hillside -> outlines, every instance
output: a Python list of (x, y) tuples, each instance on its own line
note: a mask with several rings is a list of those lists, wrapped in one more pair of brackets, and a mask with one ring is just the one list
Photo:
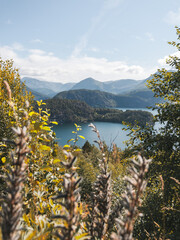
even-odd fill
[(53, 98), (55, 99), (51, 99), (45, 100), (47, 109), (50, 109), (51, 117), (51, 119), (58, 121), (60, 123), (72, 123), (76, 122), (77, 123), (88, 122), (97, 121), (122, 123), (124, 121), (133, 124), (137, 121), (138, 121), (140, 125), (144, 126), (147, 122), (151, 122), (152, 120), (152, 114), (148, 112), (144, 111), (126, 111), (124, 112), (120, 110), (114, 109), (108, 109), (94, 108), (83, 102), (77, 100), (73, 100), (61, 99)]
[(34, 91), (38, 92), (40, 94), (48, 96), (46, 97), (51, 97), (55, 96), (58, 92), (65, 91), (71, 89), (74, 84), (75, 83), (68, 83), (64, 84), (57, 82), (40, 81), (40, 80), (33, 78), (25, 77), (20, 81), (25, 82), (26, 86), (33, 90)]
[(79, 100), (85, 102), (91, 106), (94, 107), (116, 107), (116, 103), (115, 98), (116, 96), (110, 93), (104, 92), (97, 90), (87, 90), (83, 89), (81, 90), (73, 90), (61, 92), (57, 94), (54, 98), (55, 99), (64, 99)]
[(72, 90), (58, 93), (54, 98), (57, 99), (71, 99), (83, 101), (93, 107), (108, 107), (113, 108), (118, 107), (116, 108), (127, 107), (136, 108), (140, 107), (144, 108), (152, 105), (158, 100), (154, 98), (152, 92), (147, 90), (138, 91), (134, 91), (126, 95), (117, 95), (110, 93), (100, 91), (96, 90), (89, 90), (83, 89), (81, 90)]
[(98, 90), (107, 92), (115, 94), (126, 93), (130, 91), (135, 89), (136, 86), (137, 88), (139, 84), (140, 84), (141, 82), (145, 89), (144, 81), (146, 80), (139, 81), (130, 79), (123, 79), (114, 81), (102, 82), (96, 80), (92, 78), (88, 78), (79, 82), (72, 87), (71, 90), (87, 89), (88, 90)]
[(42, 93), (36, 91), (26, 86), (27, 91), (32, 93), (32, 95), (33, 95), (35, 100), (44, 100), (50, 98), (48, 96)]

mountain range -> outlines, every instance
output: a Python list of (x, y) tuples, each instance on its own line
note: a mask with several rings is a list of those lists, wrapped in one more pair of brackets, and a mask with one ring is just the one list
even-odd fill
[(77, 83), (62, 83), (42, 81), (34, 78), (30, 78), (24, 77), (21, 81), (25, 83), (27, 87), (28, 91), (31, 91), (35, 97), (36, 100), (43, 99), (43, 100), (51, 98), (58, 99), (66, 99), (77, 100), (85, 102), (91, 106), (96, 107), (125, 107), (134, 108), (152, 106), (157, 100), (153, 96), (153, 92), (146, 87), (147, 80), (153, 77), (152, 76), (148, 78), (143, 80), (123, 79), (114, 81), (102, 82), (98, 81), (92, 78), (87, 78)]
[(24, 77), (21, 81), (25, 83), (25, 84), (32, 92), (32, 94), (34, 90), (36, 92), (35, 95), (36, 97), (36, 93), (38, 93), (43, 97), (42, 99), (50, 98), (54, 96), (58, 93), (62, 91), (65, 91), (71, 89), (74, 85), (76, 83), (70, 83), (62, 84), (64, 83), (54, 82), (42, 81), (34, 78)]
[(127, 79), (123, 79), (114, 81), (102, 82), (96, 80), (92, 78), (86, 78), (73, 86), (71, 89), (72, 90), (82, 89), (93, 90), (97, 90), (111, 93), (116, 94), (126, 93), (140, 88), (146, 88), (144, 84), (146, 81), (147, 80), (142, 80), (138, 81), (138, 80)]
[(28, 88), (50, 98), (54, 96), (58, 93), (64, 91), (82, 89), (93, 90), (97, 90), (111, 93), (116, 94), (123, 94), (127, 93), (131, 91), (142, 90), (147, 89), (145, 85), (145, 84), (149, 78), (143, 80), (123, 79), (114, 81), (102, 82), (99, 81), (92, 78), (87, 78), (77, 83), (71, 83), (71, 82), (63, 84), (64, 83), (55, 82), (41, 81), (37, 79), (33, 78), (25, 77), (20, 81), (25, 82), (25, 83)]

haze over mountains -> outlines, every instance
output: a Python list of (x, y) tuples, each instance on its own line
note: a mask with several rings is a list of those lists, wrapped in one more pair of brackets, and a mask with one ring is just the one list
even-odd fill
[(56, 95), (58, 93), (64, 91), (82, 89), (93, 90), (97, 90), (111, 93), (116, 94), (124, 94), (133, 91), (138, 90), (142, 90), (147, 89), (145, 85), (146, 82), (149, 78), (142, 80), (125, 79), (113, 81), (103, 82), (101, 82), (92, 78), (87, 78), (77, 83), (68, 83), (62, 84), (64, 83), (53, 82), (41, 81), (37, 79), (33, 78), (25, 77), (23, 79), (22, 77), (22, 82), (25, 82), (26, 86), (34, 91), (38, 92), (39, 93), (48, 97), (52, 97)]
[(140, 81), (129, 79), (125, 79), (113, 81), (103, 82), (98, 81), (92, 78), (87, 78), (74, 85), (71, 90), (83, 89), (94, 90), (98, 90), (115, 94), (118, 94), (130, 92), (131, 90), (135, 90), (137, 88), (141, 87), (145, 88), (145, 84), (141, 85), (147, 80), (140, 80)]
[(44, 96), (43, 99), (48, 98), (50, 98), (54, 96), (58, 93), (62, 91), (65, 91), (71, 89), (75, 83), (68, 83), (64, 84), (55, 82), (42, 81), (34, 78), (25, 77), (20, 81), (24, 82), (29, 89), (34, 91), (37, 92), (43, 96)]
[(36, 100), (52, 98), (57, 99), (64, 99), (79, 100), (85, 102), (91, 106), (96, 107), (126, 107), (132, 108), (145, 107), (153, 105), (155, 101), (152, 91), (148, 89), (145, 85), (150, 77), (146, 79), (142, 80), (125, 79), (113, 81), (103, 82), (98, 81), (92, 78), (87, 78), (77, 83), (66, 83), (66, 84), (54, 82), (41, 81), (37, 79), (24, 77), (22, 80), (26, 85), (29, 91), (31, 91), (34, 95)]

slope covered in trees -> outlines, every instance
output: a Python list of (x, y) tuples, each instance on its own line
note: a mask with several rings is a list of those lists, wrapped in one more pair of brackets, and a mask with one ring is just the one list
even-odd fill
[(50, 109), (51, 119), (54, 119), (60, 123), (64, 123), (65, 122), (70, 123), (74, 123), (74, 122), (78, 123), (95, 121), (108, 122), (114, 122), (119, 123), (126, 122), (134, 125), (137, 122), (139, 122), (139, 125), (144, 126), (148, 123), (152, 123), (153, 116), (150, 112), (138, 110), (139, 111), (126, 111), (124, 112), (120, 110), (114, 109), (94, 108), (90, 106), (84, 102), (76, 100), (59, 99), (53, 98), (55, 99), (51, 99), (45, 100), (48, 109)]
[(61, 99), (68, 99), (84, 101), (85, 102), (91, 106), (96, 107), (108, 108), (112, 107), (127, 108), (143, 108), (151, 106), (157, 101), (153, 96), (153, 92), (146, 90), (140, 91), (136, 91), (129, 93), (126, 95), (116, 95), (111, 93), (99, 91), (97, 90), (90, 90), (83, 89), (79, 90), (72, 90), (58, 93), (54, 98)]

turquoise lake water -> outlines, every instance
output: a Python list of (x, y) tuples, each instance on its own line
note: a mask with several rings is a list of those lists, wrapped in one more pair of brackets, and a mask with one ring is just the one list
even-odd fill
[[(95, 124), (98, 130), (99, 130), (102, 141), (105, 141), (108, 146), (111, 147), (113, 142), (114, 143), (123, 150), (125, 147), (125, 143), (123, 142), (129, 139), (128, 135), (127, 137), (128, 131), (125, 131), (122, 129), (127, 127), (122, 124), (118, 123), (100, 122), (93, 122), (94, 126)], [(55, 131), (57, 139), (58, 144), (62, 146), (66, 145), (68, 140), (72, 138), (75, 138), (75, 135), (71, 132), (76, 130), (74, 124), (66, 123), (65, 123), (53, 127), (54, 132)], [(81, 131), (79, 131), (79, 135), (81, 135), (85, 137), (85, 139), (83, 139), (79, 137), (79, 139), (77, 143), (78, 146), (82, 147), (86, 141), (87, 139), (92, 145), (96, 139), (97, 141), (97, 138), (96, 133), (93, 132), (90, 127), (87, 126), (91, 123), (84, 123), (82, 124), (81, 125)], [(118, 108), (123, 111), (128, 110), (144, 110), (149, 111), (155, 114), (155, 112), (151, 110), (147, 109), (141, 109), (143, 108), (136, 109)]]

